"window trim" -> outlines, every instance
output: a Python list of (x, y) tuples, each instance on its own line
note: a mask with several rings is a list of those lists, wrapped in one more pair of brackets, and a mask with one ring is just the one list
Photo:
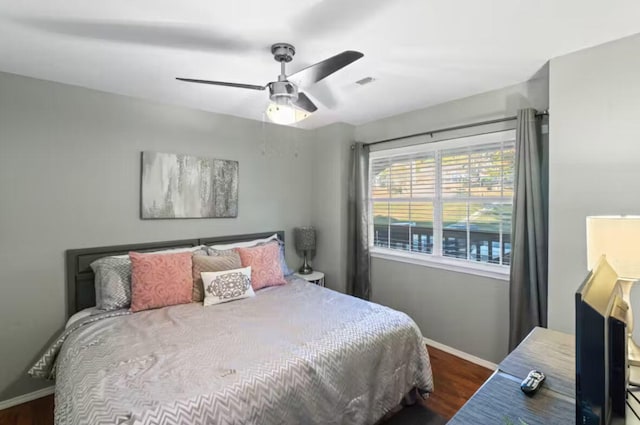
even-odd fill
[[(442, 220), (434, 220), (434, 244), (433, 253), (429, 254), (398, 250), (373, 245), (374, 220), (371, 215), (374, 200), (371, 196), (371, 187), (369, 190), (367, 202), (369, 206), (368, 228), (369, 234), (369, 247), (371, 257), (429, 267), (455, 272), (476, 275), (509, 282), (511, 265), (496, 264), (471, 261), (467, 259), (453, 258), (442, 256), (442, 243), (441, 238)], [(480, 134), (458, 137), (429, 143), (425, 142), (408, 146), (377, 150), (370, 153), (369, 163), (374, 159), (385, 158), (419, 152), (436, 152), (436, 184), (440, 186), (441, 162), (438, 158), (441, 150), (455, 149), (461, 147), (471, 147), (494, 142), (496, 137), (505, 136), (515, 140), (516, 129), (503, 129)], [(433, 200), (434, 204), (434, 218), (441, 206), (443, 201), (436, 202), (437, 195)], [(471, 201), (471, 197), (464, 200)]]
[(487, 263), (473, 262), (466, 260), (439, 256), (435, 256), (431, 254), (422, 254), (373, 246), (370, 249), (370, 254), (372, 258), (376, 258), (441, 269), (454, 272), (469, 274), (496, 279), (509, 282), (510, 278), (510, 266)]

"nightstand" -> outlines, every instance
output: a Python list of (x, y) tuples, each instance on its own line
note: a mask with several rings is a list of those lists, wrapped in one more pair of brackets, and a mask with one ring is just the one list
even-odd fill
[(325, 285), (325, 276), (323, 272), (318, 271), (314, 271), (310, 274), (306, 274), (294, 273), (295, 276), (320, 286), (324, 287)]

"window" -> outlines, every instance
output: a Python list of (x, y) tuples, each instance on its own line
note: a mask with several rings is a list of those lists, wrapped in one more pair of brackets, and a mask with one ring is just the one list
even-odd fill
[(432, 143), (426, 143), (403, 148), (375, 151), (370, 154), (370, 229), (373, 252), (403, 255), (451, 264), (481, 265), (500, 268), (503, 274), (510, 263), (511, 243), (510, 238), (513, 195), (515, 147), (515, 132), (511, 130)]

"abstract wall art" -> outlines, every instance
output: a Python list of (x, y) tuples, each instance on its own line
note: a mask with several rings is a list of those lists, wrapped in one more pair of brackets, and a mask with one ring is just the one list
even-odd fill
[(224, 160), (179, 154), (151, 152), (142, 152), (141, 203), (141, 219), (197, 218), (235, 218), (238, 213), (238, 191), (239, 165), (237, 161)]

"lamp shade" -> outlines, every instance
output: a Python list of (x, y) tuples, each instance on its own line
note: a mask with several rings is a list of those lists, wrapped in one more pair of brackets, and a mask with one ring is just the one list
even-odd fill
[(589, 216), (587, 220), (587, 249), (588, 267), (591, 271), (601, 256), (605, 255), (608, 262), (621, 278), (640, 279), (640, 216)]
[(316, 233), (315, 228), (309, 226), (307, 227), (301, 227), (295, 228), (295, 245), (297, 250), (304, 251), (315, 250), (316, 246)]

